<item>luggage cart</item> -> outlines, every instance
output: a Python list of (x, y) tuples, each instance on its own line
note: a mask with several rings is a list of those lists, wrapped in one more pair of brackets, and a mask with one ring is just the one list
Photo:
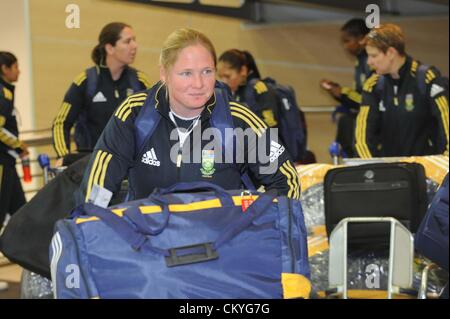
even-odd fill
[(345, 299), (348, 299), (347, 267), (348, 227), (349, 223), (390, 223), (389, 263), (388, 276), (387, 299), (392, 299), (394, 294), (400, 294), (412, 288), (414, 248), (414, 238), (407, 228), (394, 218), (390, 217), (367, 217), (363, 218), (353, 217), (343, 219), (334, 229), (331, 234), (329, 244), (329, 280), (330, 292)]
[[(21, 280), (20, 295), (20, 299), (54, 299), (52, 281), (40, 275), (26, 269), (23, 269)], [(48, 184), (55, 177), (66, 169), (66, 167), (51, 167), (50, 162), (49, 156), (46, 154), (40, 154), (37, 159), (40, 166), (43, 172), (44, 185)]]

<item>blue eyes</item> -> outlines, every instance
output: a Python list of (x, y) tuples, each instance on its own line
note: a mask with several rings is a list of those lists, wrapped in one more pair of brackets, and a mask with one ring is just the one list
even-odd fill
[[(178, 74), (184, 77), (189, 77), (193, 75), (193, 72), (189, 71), (183, 71)], [(202, 75), (210, 75), (214, 73), (215, 72), (211, 69), (206, 69), (201, 72)]]

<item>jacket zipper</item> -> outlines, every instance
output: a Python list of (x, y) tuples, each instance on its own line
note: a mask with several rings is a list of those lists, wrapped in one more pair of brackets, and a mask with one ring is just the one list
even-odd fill
[(394, 105), (397, 106), (399, 105), (398, 94), (398, 86), (396, 85), (394, 85)]

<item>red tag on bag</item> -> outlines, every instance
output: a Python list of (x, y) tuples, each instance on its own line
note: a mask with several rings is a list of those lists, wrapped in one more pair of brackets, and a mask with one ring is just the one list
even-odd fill
[(246, 211), (254, 201), (253, 197), (250, 195), (251, 196), (246, 196), (246, 198), (243, 197), (242, 200), (242, 211), (245, 212), (246, 212)]

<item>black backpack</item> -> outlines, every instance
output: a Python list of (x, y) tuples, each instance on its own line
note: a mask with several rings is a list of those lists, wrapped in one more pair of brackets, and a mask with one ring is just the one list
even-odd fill
[[(86, 168), (90, 158), (90, 154), (74, 163), (44, 186), (30, 201), (23, 206), (12, 216), (0, 237), (0, 250), (8, 259), (33, 272), (50, 279), (49, 247), (53, 236), (54, 225), (59, 219), (67, 218), (72, 210), (75, 206), (74, 192), (79, 188)], [(122, 202), (127, 190), (125, 189), (113, 199), (112, 204)]]
[[(92, 141), (87, 126), (87, 111), (85, 110), (80, 113), (75, 125), (75, 138), (76, 144), (79, 150), (91, 150), (94, 148), (96, 141)], [(86, 69), (86, 81), (87, 85), (85, 93), (85, 101), (89, 104), (93, 99), (97, 90), (99, 71), (97, 66), (93, 66), (93, 67)], [(141, 85), (138, 78), (137, 70), (131, 67), (128, 67), (128, 80), (132, 89), (135, 93), (141, 90)]]
[(277, 107), (279, 118), (279, 135), (291, 156), (294, 162), (300, 161), (304, 159), (307, 153), (307, 128), (304, 114), (298, 106), (295, 92), (292, 87), (279, 84), (273, 79), (268, 77), (262, 80), (254, 79), (247, 84), (246, 101), (250, 108), (258, 113), (258, 108), (253, 88), (257, 81), (262, 81), (269, 87), (276, 91), (278, 98), (278, 103)]

